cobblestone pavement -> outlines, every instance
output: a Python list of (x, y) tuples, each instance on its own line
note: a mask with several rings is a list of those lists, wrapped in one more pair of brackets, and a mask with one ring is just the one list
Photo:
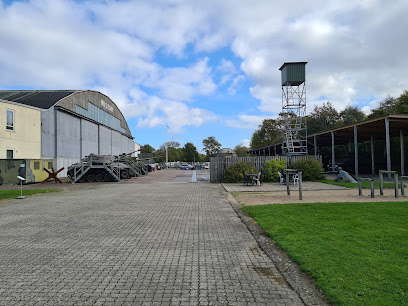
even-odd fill
[(299, 297), (289, 286), (237, 216), (216, 185), (207, 183), (170, 183), (161, 182), (149, 184), (109, 184), (89, 189), (30, 197), (23, 200), (11, 200), (0, 203), (0, 305), (215, 305), (303, 305)]

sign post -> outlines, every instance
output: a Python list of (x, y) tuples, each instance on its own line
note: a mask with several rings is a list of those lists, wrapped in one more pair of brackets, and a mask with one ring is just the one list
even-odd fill
[(21, 177), (22, 176), (18, 176), (16, 177), (20, 180), (21, 190), (21, 195), (15, 199), (23, 199), (27, 197), (25, 196), (23, 196), (22, 193), (22, 182), (25, 181), (25, 178)]

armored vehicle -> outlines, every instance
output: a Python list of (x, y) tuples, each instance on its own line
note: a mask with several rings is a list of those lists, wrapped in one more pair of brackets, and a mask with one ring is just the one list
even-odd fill
[(86, 182), (118, 181), (128, 178), (142, 175), (142, 171), (137, 161), (133, 162), (129, 155), (125, 154), (120, 156), (90, 154), (84, 158), (78, 163), (73, 164), (68, 167), (67, 174), (72, 181), (73, 184), (77, 182)]

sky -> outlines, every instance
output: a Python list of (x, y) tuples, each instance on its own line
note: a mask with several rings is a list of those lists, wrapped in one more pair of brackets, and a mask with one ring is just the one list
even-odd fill
[(388, 96), (398, 97), (404, 90), (408, 90), (408, 0), (337, 0), (293, 1), (253, 0), (166, 0), (115, 1), (111, 0), (77, 1), (71, 0), (32, 0), (20, 1), (0, 0), (0, 89), (86, 89), (99, 91), (111, 98), (121, 110), (137, 143), (158, 148), (167, 141), (178, 141), (182, 146), (187, 142), (193, 143), (199, 151), (203, 149), (202, 140), (213, 135), (224, 147), (233, 148), (237, 145), (249, 145), (252, 134), (265, 118), (276, 118), (282, 107), (281, 75), (279, 68), (286, 62), (307, 62), (306, 71), (307, 113), (329, 100), (339, 111), (350, 105), (359, 107), (367, 114)]

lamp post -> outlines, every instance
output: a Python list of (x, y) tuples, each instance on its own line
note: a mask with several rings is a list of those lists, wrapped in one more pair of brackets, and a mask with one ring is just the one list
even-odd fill
[(166, 125), (166, 168), (168, 165), (168, 152), (167, 137), (167, 133), (168, 129), (170, 129), (168, 125)]

